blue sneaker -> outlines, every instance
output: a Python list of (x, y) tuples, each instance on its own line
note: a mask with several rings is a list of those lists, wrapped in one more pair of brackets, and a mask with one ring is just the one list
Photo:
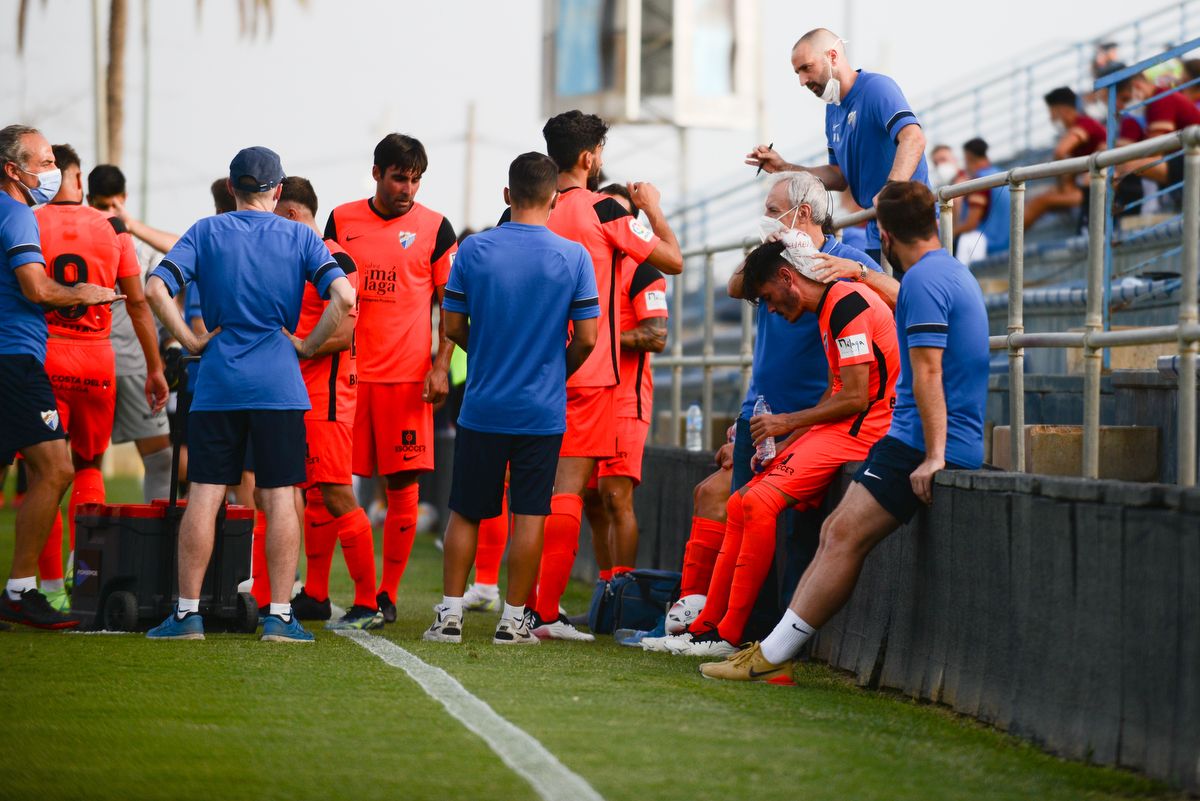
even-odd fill
[(286, 642), (303, 643), (314, 642), (315, 636), (304, 628), (293, 613), (290, 621), (284, 621), (279, 615), (267, 615), (263, 624), (263, 632), (259, 640), (269, 642)]
[(201, 640), (205, 639), (202, 616), (197, 612), (188, 612), (182, 620), (178, 619), (175, 610), (167, 616), (164, 622), (148, 631), (146, 636), (151, 639), (168, 640)]

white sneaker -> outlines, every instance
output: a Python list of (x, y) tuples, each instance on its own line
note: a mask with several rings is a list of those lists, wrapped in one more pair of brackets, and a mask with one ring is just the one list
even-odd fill
[(739, 649), (735, 646), (722, 639), (709, 637), (693, 638), (691, 642), (682, 646), (673, 652), (677, 655), (723, 659), (737, 653)]
[(688, 632), (683, 633), (665, 638), (663, 645), (663, 650), (668, 653), (677, 654), (682, 650), (688, 648), (691, 644), (694, 636)]
[(423, 633), (423, 640), (433, 642), (461, 643), (462, 637), (462, 622), (461, 617), (449, 614), (445, 606), (440, 605), (436, 608), (437, 616), (433, 624)]
[(661, 653), (671, 653), (671, 644), (685, 637), (690, 641), (690, 634), (685, 633), (681, 634), (661, 636), (657, 637), (643, 638), (640, 642), (642, 649), (646, 651)]
[(541, 639), (553, 639), (570, 641), (591, 642), (596, 638), (591, 634), (580, 631), (567, 620), (565, 616), (561, 615), (556, 621), (542, 624), (533, 630), (533, 634)]
[(465, 611), (496, 611), (501, 607), (498, 594), (493, 595), (479, 589), (479, 585), (473, 584), (465, 593), (463, 599), (463, 607)]
[(540, 640), (531, 631), (529, 625), (529, 617), (527, 616), (516, 622), (510, 618), (502, 619), (497, 627), (493, 640), (493, 644), (500, 645), (540, 645)]

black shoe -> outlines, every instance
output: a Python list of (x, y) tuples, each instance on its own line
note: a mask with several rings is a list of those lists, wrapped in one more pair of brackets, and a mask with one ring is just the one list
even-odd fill
[(331, 619), (331, 601), (327, 598), (323, 601), (319, 601), (307, 594), (306, 590), (303, 586), (300, 591), (291, 599), (292, 611), (294, 616), (301, 620), (327, 621)]
[(377, 596), (377, 603), (379, 611), (382, 612), (385, 623), (394, 623), (397, 619), (397, 608), (386, 592), (380, 592)]
[(51, 607), (45, 596), (35, 589), (29, 589), (22, 593), (20, 600), (14, 601), (10, 599), (7, 591), (0, 591), (0, 619), (37, 628), (53, 630), (73, 628), (78, 626), (80, 621)]

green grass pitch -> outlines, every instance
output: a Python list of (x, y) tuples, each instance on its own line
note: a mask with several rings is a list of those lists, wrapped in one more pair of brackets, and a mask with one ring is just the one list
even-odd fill
[[(0, 720), (6, 735), (0, 748), (0, 799), (254, 799), (478, 799), (482, 801), (536, 798), (530, 786), (405, 675), (355, 644), (314, 627), (319, 641), (313, 646), (268, 645), (244, 635), (210, 635), (206, 641), (153, 643), (138, 635), (93, 636), (20, 631), (0, 632)], [(440, 556), (430, 536), (419, 536), (399, 597), (399, 622), (381, 633), (429, 663), (444, 669), (504, 717), (536, 738), (567, 767), (584, 777), (606, 799), (699, 801), (703, 799), (1098, 799), (1178, 797), (1173, 791), (1135, 775), (1058, 760), (1023, 742), (935, 707), (860, 689), (824, 665), (803, 665), (796, 671), (797, 687), (721, 684), (700, 679), (696, 660), (621, 648), (604, 638), (594, 644), (549, 643), (535, 648), (503, 649), (490, 645), (493, 615), (468, 615), (464, 644), (456, 647), (419, 641), (440, 595)], [(0, 567), (7, 576), (13, 527), (11, 509), (0, 512)], [(348, 607), (352, 592), (340, 554), (334, 559), (333, 599)], [(573, 612), (584, 609), (590, 588), (574, 583), (563, 603)], [(109, 499), (130, 500), (139, 494), (132, 481), (112, 481)]]

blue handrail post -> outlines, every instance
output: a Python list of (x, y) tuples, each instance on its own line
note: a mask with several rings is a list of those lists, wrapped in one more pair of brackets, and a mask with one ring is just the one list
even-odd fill
[[(1114, 215), (1114, 199), (1117, 193), (1112, 185), (1114, 167), (1110, 166), (1104, 170), (1106, 187), (1112, 187), (1112, 191), (1106, 192), (1106, 203), (1104, 223), (1104, 299), (1102, 311), (1103, 331), (1109, 331), (1111, 324), (1112, 258), (1113, 231), (1115, 226)], [(1116, 89), (1117, 84), (1113, 83), (1107, 89), (1107, 123), (1106, 127), (1107, 149), (1112, 150), (1115, 146), (1117, 138), (1119, 115), (1117, 111)], [(1111, 349), (1105, 348), (1103, 352), (1103, 366), (1106, 370), (1111, 368)]]

